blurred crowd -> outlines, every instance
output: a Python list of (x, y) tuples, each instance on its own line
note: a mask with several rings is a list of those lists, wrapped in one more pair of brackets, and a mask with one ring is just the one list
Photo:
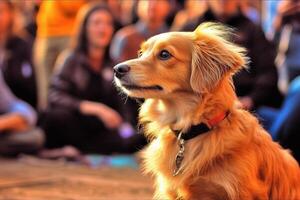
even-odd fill
[(234, 76), (233, 80), (241, 107), (250, 111), (259, 117), (263, 126), (269, 131), (273, 139), (290, 150), (299, 162), (300, 158), (300, 0), (263, 1), (255, 0), (107, 0), (28, 0), (24, 1), (14, 0), (0, 0), (0, 154), (9, 156), (21, 153), (31, 153), (46, 157), (58, 157), (65, 154), (92, 153), (104, 154), (125, 153), (134, 153), (148, 143), (137, 127), (138, 102), (121, 95), (113, 85), (113, 66), (125, 60), (135, 58), (142, 42), (153, 35), (170, 31), (192, 31), (201, 23), (207, 21), (221, 22), (233, 28), (235, 32), (232, 39), (236, 43), (247, 48), (247, 53), (250, 58), (249, 67)]

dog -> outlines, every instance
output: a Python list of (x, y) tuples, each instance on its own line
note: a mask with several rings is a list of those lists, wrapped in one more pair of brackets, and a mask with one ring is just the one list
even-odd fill
[(232, 200), (300, 200), (300, 182), (299, 165), (289, 152), (273, 141), (270, 136), (261, 126), (255, 116), (238, 106), (238, 99), (235, 93), (232, 78), (233, 74), (247, 66), (248, 60), (245, 49), (234, 44), (229, 39), (232, 32), (229, 28), (219, 24), (207, 22), (198, 26), (193, 32), (172, 32), (160, 34), (152, 37), (142, 44), (137, 58), (120, 63), (114, 67), (115, 76), (114, 80), (117, 87), (130, 97), (146, 99), (141, 106), (139, 113), (139, 120), (150, 143), (141, 153), (143, 160), (143, 167), (145, 172), (154, 175), (156, 186), (154, 199), (169, 199)]

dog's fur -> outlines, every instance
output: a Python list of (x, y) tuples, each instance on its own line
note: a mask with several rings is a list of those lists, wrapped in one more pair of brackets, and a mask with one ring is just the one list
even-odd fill
[[(264, 200), (268, 199), (279, 200), (300, 200), (300, 180), (298, 164), (287, 151), (282, 149), (277, 143), (273, 142), (270, 136), (260, 125), (257, 119), (246, 110), (240, 109), (236, 106), (237, 100), (232, 81), (232, 75), (248, 64), (244, 49), (229, 42), (228, 34), (230, 30), (220, 25), (212, 23), (201, 24), (194, 32), (173, 32), (161, 34), (151, 38), (142, 45), (140, 57), (121, 63), (129, 66), (131, 70), (121, 78), (115, 78), (116, 85), (131, 97), (146, 99), (140, 110), (140, 121), (144, 126), (145, 133), (151, 141), (149, 145), (142, 153), (145, 171), (155, 175), (156, 185), (155, 199), (206, 199), (213, 200), (217, 199), (246, 200)], [(229, 111), (230, 115), (214, 127), (211, 131), (187, 141), (185, 147), (185, 157), (182, 164), (182, 172), (174, 178), (172, 174), (175, 167), (175, 157), (179, 149), (176, 136), (171, 130), (188, 130), (191, 125), (195, 125), (202, 122), (206, 123), (219, 113)], [(170, 52), (172, 56), (164, 61), (158, 56), (163, 49)], [(160, 86), (161, 88), (131, 88), (127, 85), (144, 86)]]

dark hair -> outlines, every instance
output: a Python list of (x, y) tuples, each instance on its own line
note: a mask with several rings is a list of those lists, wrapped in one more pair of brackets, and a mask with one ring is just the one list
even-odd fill
[[(75, 53), (80, 53), (86, 55), (88, 54), (88, 49), (87, 28), (87, 24), (90, 17), (94, 12), (99, 11), (104, 11), (108, 12), (111, 16), (113, 20), (113, 27), (115, 31), (115, 20), (112, 12), (106, 4), (100, 3), (92, 3), (87, 5), (79, 11), (76, 22), (75, 27), (75, 35), (71, 44), (71, 48), (73, 49)], [(106, 49), (105, 55), (105, 59), (109, 59), (109, 45)]]

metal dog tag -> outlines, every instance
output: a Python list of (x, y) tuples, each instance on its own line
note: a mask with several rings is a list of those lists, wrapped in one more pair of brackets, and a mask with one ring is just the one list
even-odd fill
[(179, 150), (176, 156), (175, 161), (175, 168), (173, 172), (173, 176), (177, 176), (181, 171), (181, 164), (184, 158), (184, 150), (185, 152), (184, 146), (185, 142), (184, 139), (181, 139), (182, 133), (180, 133), (178, 137), (178, 140)]

